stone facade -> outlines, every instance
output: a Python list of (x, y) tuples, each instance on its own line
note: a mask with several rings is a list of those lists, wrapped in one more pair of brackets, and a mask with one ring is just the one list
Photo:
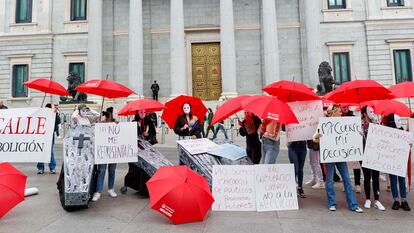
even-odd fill
[[(275, 0), (278, 66), (274, 70), (277, 79), (293, 79), (315, 87), (318, 82), (317, 65), (324, 60), (329, 61), (332, 65), (332, 53), (345, 51), (350, 53), (350, 71), (353, 79), (374, 79), (386, 85), (395, 84), (392, 49), (409, 49), (411, 53), (411, 61), (414, 61), (414, 21), (413, 0), (405, 0), (405, 7), (387, 7), (387, 0), (346, 0), (347, 9), (328, 9), (328, 0)], [(13, 64), (28, 62), (30, 78), (49, 77), (65, 85), (70, 62), (84, 62), (86, 66), (86, 80), (90, 71), (89, 62), (96, 62), (88, 44), (91, 34), (88, 28), (90, 20), (80, 21), (70, 21), (70, 0), (33, 0), (32, 23), (14, 24), (15, 0), (2, 0), (0, 4), (0, 99), (5, 100), (6, 105), (16, 107), (40, 105), (42, 94), (35, 91), (29, 91), (29, 98), (11, 98), (11, 68)], [(234, 38), (236, 73), (237, 81), (233, 84), (238, 94), (248, 94), (261, 93), (261, 88), (266, 84), (265, 71), (265, 51), (263, 27), (263, 0), (233, 0)], [(180, 2), (168, 0), (142, 0), (142, 12), (133, 17), (142, 17), (143, 62), (142, 66), (143, 82), (137, 84), (143, 92), (138, 95), (151, 96), (150, 85), (156, 79), (160, 85), (160, 97), (169, 98), (172, 94), (170, 58), (171, 54), (170, 44), (171, 18), (171, 2)], [(128, 85), (134, 81), (134, 75), (129, 75), (129, 57), (130, 53), (129, 38), (130, 2), (135, 0), (102, 0), (102, 69), (98, 74)], [(220, 0), (181, 0), (183, 5), (183, 9), (186, 57), (185, 62), (186, 77), (180, 77), (186, 85), (187, 94), (191, 94), (191, 54), (188, 49), (192, 42), (203, 42), (220, 41)], [(88, 18), (95, 8), (88, 5)], [(94, 0), (87, 3), (94, 4)]]

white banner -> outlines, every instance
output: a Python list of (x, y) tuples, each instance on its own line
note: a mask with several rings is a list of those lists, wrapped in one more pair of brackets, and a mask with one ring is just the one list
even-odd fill
[(345, 162), (354, 161), (361, 161), (363, 158), (363, 144), (361, 120), (360, 117), (324, 117), (320, 119), (318, 128), (321, 135), (320, 142), (320, 159), (321, 163)]
[(0, 162), (43, 162), (50, 163), (53, 136), (54, 132), (55, 120), (56, 113), (50, 108), (17, 108), (15, 109), (0, 110)]
[(412, 142), (412, 136), (410, 132), (393, 128), (374, 124), (369, 125), (368, 133), (362, 166), (368, 168), (390, 174), (405, 177), (407, 173), (407, 168), (410, 146), (409, 144)]
[(212, 192), (215, 202), (213, 203), (212, 210), (221, 211), (256, 211), (255, 184), (255, 166), (249, 165), (214, 165), (213, 168)]
[(300, 124), (291, 124), (286, 126), (286, 136), (288, 142), (308, 140), (312, 139), (312, 137), (316, 131), (319, 122), (319, 118), (324, 116), (323, 111), (322, 103), (321, 99), (316, 101), (306, 101), (292, 102), (288, 104), (296, 116)]
[(256, 201), (257, 211), (270, 211), (293, 210), (299, 210), (297, 195), (296, 184), (293, 164), (275, 164), (273, 165), (255, 165), (255, 177)]
[(100, 123), (95, 125), (95, 164), (123, 163), (134, 162), (138, 161), (137, 127), (137, 124), (133, 122), (126, 123)]
[(217, 144), (206, 138), (202, 138), (200, 139), (199, 139), (178, 140), (177, 143), (183, 147), (188, 153), (192, 154), (192, 155), (205, 153), (218, 149), (219, 147)]

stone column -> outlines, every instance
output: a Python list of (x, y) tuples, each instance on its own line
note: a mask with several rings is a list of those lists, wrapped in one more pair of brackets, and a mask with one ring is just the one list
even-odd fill
[(129, 64), (128, 62), (129, 71), (128, 75), (129, 79), (129, 87), (138, 95), (143, 95), (144, 85), (143, 78), (143, 38), (142, 7), (142, 0), (130, 0), (129, 15)]
[(237, 96), (237, 89), (236, 66), (235, 43), (234, 19), (233, 17), (233, 0), (220, 0), (220, 36), (221, 58), (222, 82), (222, 96), (231, 97)]
[(263, 4), (262, 5), (262, 30), (263, 34), (264, 54), (264, 66), (265, 86), (273, 82), (280, 80), (279, 52), (279, 48), (277, 26), (277, 18), (276, 11), (275, 0), (262, 0)]
[(88, 80), (97, 79), (104, 79), (102, 72), (103, 49), (102, 38), (102, 32), (103, 0), (90, 0), (89, 3), (89, 12), (88, 10), (89, 15), (88, 20), (89, 24), (88, 43)]
[(173, 97), (177, 96), (181, 94), (187, 94), (186, 66), (185, 36), (184, 29), (184, 19), (183, 0), (171, 0), (170, 25), (170, 66), (171, 96)]

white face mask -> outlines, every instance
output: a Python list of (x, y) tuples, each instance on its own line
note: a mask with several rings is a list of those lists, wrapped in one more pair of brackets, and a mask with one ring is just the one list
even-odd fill
[(396, 127), (396, 128), (400, 129), (402, 126), (401, 120), (399, 116), (396, 114), (394, 114), (394, 120)]
[(145, 116), (146, 115), (145, 111), (141, 110), (138, 112), (138, 113), (141, 119), (143, 119)]
[(87, 114), (88, 110), (85, 106), (85, 108), (82, 108), (79, 112), (80, 116), (85, 117)]
[(373, 108), (368, 106), (367, 109), (367, 115), (369, 119), (373, 122), (376, 122), (377, 120), (377, 116), (374, 112)]
[(189, 104), (184, 104), (183, 106), (183, 110), (184, 114), (189, 114), (191, 110), (191, 108)]

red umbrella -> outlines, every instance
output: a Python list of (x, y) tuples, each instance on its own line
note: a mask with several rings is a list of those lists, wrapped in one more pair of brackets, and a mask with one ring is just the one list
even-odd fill
[(76, 87), (75, 90), (76, 90), (83, 93), (92, 94), (104, 97), (110, 98), (114, 98), (127, 97), (135, 92), (133, 92), (133, 91), (123, 85), (113, 81), (109, 80), (90, 80)]
[(290, 124), (299, 123), (296, 117), (293, 112), (287, 104), (274, 97), (268, 96), (254, 96), (242, 102), (243, 108), (246, 111), (253, 113), (259, 117), (263, 119), (268, 119), (277, 121), (283, 124)]
[(271, 95), (275, 96), (279, 99), (285, 102), (303, 101), (312, 100), (318, 100), (321, 98), (312, 91), (313, 89), (303, 84), (292, 81), (282, 80), (270, 84), (262, 89), (264, 91)]
[(242, 101), (246, 100), (247, 99), (252, 96), (239, 96), (234, 98), (227, 101), (217, 108), (216, 112), (213, 117), (211, 124), (212, 125), (216, 124), (216, 123), (228, 118), (230, 116), (242, 110)]
[(411, 110), (411, 105), (410, 98), (414, 97), (414, 82), (404, 82), (397, 84), (390, 87), (389, 86), (389, 90), (393, 93), (391, 94), (397, 98), (406, 98), (408, 99), (409, 107)]
[(147, 113), (149, 113), (163, 110), (165, 107), (163, 104), (155, 100), (147, 99), (139, 99), (141, 100), (137, 100), (133, 101), (122, 107), (118, 113), (119, 116), (125, 116), (137, 114), (135, 113), (140, 110), (144, 110)]
[(189, 96), (181, 95), (169, 101), (165, 104), (166, 109), (163, 111), (162, 118), (167, 124), (170, 128), (174, 128), (177, 119), (180, 115), (184, 114), (182, 108), (185, 103), (189, 103), (191, 107), (191, 113), (196, 116), (199, 120), (201, 124), (203, 123), (207, 110), (207, 109), (203, 103), (200, 98)]
[(18, 204), (24, 200), (24, 194), (26, 183), (26, 176), (15, 168), (9, 163), (0, 163), (0, 219), (6, 214), (13, 208)]
[(62, 96), (68, 96), (70, 95), (66, 89), (63, 86), (56, 82), (49, 79), (43, 78), (35, 78), (37, 79), (32, 79), (28, 81), (23, 83), (23, 84), (29, 88), (37, 90), (45, 93), (42, 103), (42, 107), (47, 93)]
[(339, 88), (328, 94), (327, 99), (332, 101), (336, 103), (360, 103), (372, 100), (379, 100), (392, 98), (391, 92), (386, 88), (377, 82), (373, 80), (355, 80), (349, 82), (343, 83)]
[(209, 209), (214, 201), (207, 182), (204, 178), (185, 166), (164, 166), (159, 169), (147, 183), (148, 190), (150, 195), (150, 204), (153, 209), (159, 212), (171, 220), (175, 224), (180, 224), (190, 222), (203, 221)]
[(372, 103), (373, 107), (375, 113), (381, 115), (386, 116), (390, 114), (396, 114), (402, 117), (411, 117), (412, 113), (410, 109), (403, 103), (399, 101), (395, 100), (383, 100)]

